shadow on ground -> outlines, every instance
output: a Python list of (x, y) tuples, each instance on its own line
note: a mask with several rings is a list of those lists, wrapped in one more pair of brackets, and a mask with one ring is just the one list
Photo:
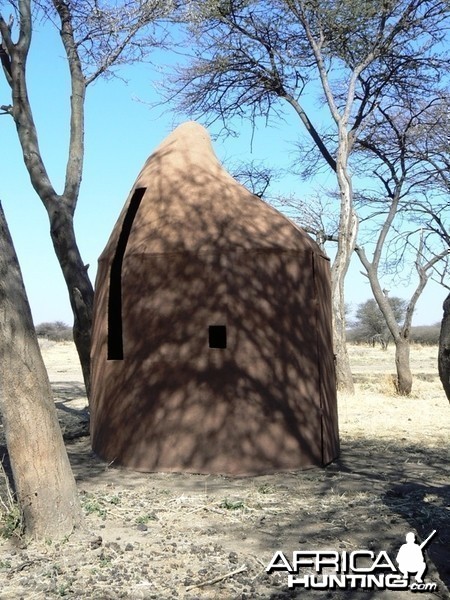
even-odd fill
[[(236, 478), (181, 473), (138, 473), (108, 465), (93, 454), (90, 448), (86, 410), (70, 405), (78, 395), (78, 385), (63, 385), (59, 390), (57, 403), (60, 420), (66, 424), (66, 444), (72, 467), (80, 489), (101, 490), (106, 485), (128, 490), (148, 488), (149, 498), (152, 490), (170, 490), (175, 497), (203, 494), (205, 498), (249, 498), (258, 489), (269, 495), (268, 509), (251, 511), (244, 519), (213, 518), (192, 532), (192, 537), (204, 540), (218, 541), (229, 551), (238, 550), (249, 556), (256, 556), (261, 564), (267, 565), (276, 550), (282, 550), (287, 556), (294, 550), (314, 550), (325, 549), (341, 551), (368, 549), (376, 554), (383, 549), (394, 558), (409, 529), (415, 531), (420, 543), (436, 528), (437, 532), (425, 553), (430, 559), (427, 581), (438, 581), (439, 591), (437, 595), (419, 594), (421, 599), (450, 598), (445, 586), (450, 587), (450, 471), (447, 448), (431, 448), (403, 441), (361, 439), (343, 440), (340, 459), (326, 468), (273, 474), (256, 477)], [(348, 590), (317, 591), (289, 590), (284, 578), (278, 590), (270, 595), (270, 600), (303, 597), (345, 599), (359, 598), (380, 600), (412, 597), (408, 591), (393, 592)], [(0, 445), (0, 452), (6, 471), (10, 472), (6, 448)]]
[(54, 397), (56, 401), (66, 401), (81, 400), (86, 401), (86, 393), (84, 385), (79, 382), (75, 381), (56, 381), (51, 384), (52, 389)]
[(393, 486), (385, 493), (383, 500), (393, 513), (398, 514), (410, 524), (412, 529), (416, 530), (421, 540), (425, 540), (434, 529), (437, 533), (426, 550), (438, 570), (441, 578), (448, 588), (450, 585), (450, 485), (446, 484), (440, 485), (429, 485), (425, 483), (405, 482)]
[(59, 419), (64, 439), (67, 441), (72, 440), (89, 435), (89, 413), (87, 405), (85, 386), (75, 381), (62, 381), (52, 383), (52, 389), (54, 396)]
[[(179, 495), (204, 492), (221, 497), (245, 496), (251, 489), (275, 489), (274, 501), (279, 503), (274, 512), (269, 511), (257, 522), (217, 523), (198, 535), (215, 535), (224, 546), (234, 550), (237, 539), (242, 550), (257, 556), (267, 565), (276, 549), (288, 553), (299, 549), (312, 550), (325, 549), (344, 550), (369, 549), (377, 553), (384, 550), (394, 558), (409, 529), (415, 530), (419, 542), (423, 541), (434, 528), (438, 532), (426, 550), (437, 570), (430, 563), (429, 580), (439, 582), (441, 589), (437, 597), (450, 598), (442, 583), (450, 587), (450, 488), (448, 484), (450, 472), (445, 449), (424, 447), (413, 444), (364, 439), (344, 441), (340, 459), (326, 468), (244, 478), (167, 473), (142, 474), (105, 464), (91, 453), (88, 437), (68, 444), (69, 456), (77, 479), (81, 486), (102, 482), (108, 485), (121, 485), (129, 489), (146, 485), (168, 489)], [(333, 598), (355, 598), (364, 593), (364, 599), (385, 598), (379, 591), (333, 590)], [(297, 597), (300, 592), (282, 587), (270, 599)], [(410, 592), (388, 592), (388, 597), (408, 598)], [(329, 597), (326, 592), (322, 589), (320, 597)]]

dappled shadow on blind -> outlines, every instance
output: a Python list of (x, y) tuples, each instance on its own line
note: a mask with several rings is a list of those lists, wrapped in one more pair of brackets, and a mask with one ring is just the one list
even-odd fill
[[(284, 218), (238, 185), (218, 165), (205, 169), (185, 153), (178, 166), (179, 150), (171, 163), (171, 146), (152, 155), (149, 171), (144, 169), (134, 188), (147, 187), (128, 237), (121, 273), (121, 325), (123, 360), (107, 360), (107, 341), (114, 324), (107, 322), (112, 262), (127, 212), (127, 204), (100, 260), (96, 288), (96, 313), (94, 326), (92, 420), (93, 448), (103, 457), (139, 470), (182, 470), (236, 474), (266, 472), (327, 463), (338, 454), (337, 424), (333, 357), (331, 345), (328, 261), (319, 254), (313, 242)], [(208, 339), (210, 326), (226, 327), (226, 348), (209, 348)]]

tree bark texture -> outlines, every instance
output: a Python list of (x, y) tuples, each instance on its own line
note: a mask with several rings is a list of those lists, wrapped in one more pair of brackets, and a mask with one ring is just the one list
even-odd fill
[(347, 169), (347, 164), (349, 155), (348, 134), (340, 129), (339, 142), (336, 164), (336, 172), (340, 193), (340, 214), (337, 252), (332, 267), (333, 336), (334, 348), (336, 356), (336, 378), (338, 390), (354, 394), (354, 385), (346, 342), (346, 326), (344, 292), (345, 279), (356, 243), (358, 227), (358, 220), (353, 208), (353, 193), (350, 174)]
[(346, 337), (346, 326), (344, 296), (343, 291), (345, 275), (333, 267), (332, 276), (332, 298), (333, 320), (333, 342), (336, 364), (336, 382), (338, 391), (354, 394), (354, 385), (350, 362), (347, 350)]
[(412, 388), (412, 375), (410, 367), (410, 339), (401, 335), (395, 339), (395, 361), (397, 374), (396, 385), (396, 390), (398, 394), (406, 396), (410, 395)]
[(366, 271), (373, 295), (382, 313), (388, 328), (393, 338), (396, 347), (395, 360), (397, 376), (395, 382), (397, 392), (401, 395), (410, 395), (412, 388), (412, 375), (410, 367), (410, 331), (412, 315), (415, 302), (410, 302), (403, 327), (400, 327), (397, 323), (393, 309), (381, 287), (378, 276), (378, 260), (376, 259), (371, 263), (367, 257), (363, 247), (357, 247), (356, 252), (360, 260)]
[(297, 100), (287, 93), (283, 96), (297, 113), (328, 164), (336, 172), (340, 193), (341, 204), (337, 252), (331, 269), (332, 283), (333, 342), (336, 365), (336, 382), (338, 390), (354, 394), (354, 383), (347, 349), (344, 289), (345, 278), (356, 242), (358, 227), (358, 220), (353, 208), (353, 194), (350, 175), (347, 168), (349, 153), (348, 135), (344, 128), (339, 126), (339, 146), (336, 161), (328, 152), (319, 134), (312, 125), (303, 109)]
[(71, 306), (74, 315), (73, 334), (83, 373), (87, 396), (89, 399), (90, 393), (90, 354), (92, 318), (94, 291), (87, 273), (87, 268), (83, 262), (76, 242), (72, 214), (65, 209), (64, 202), (57, 209), (49, 211), (52, 242), (68, 289)]
[(376, 269), (372, 264), (369, 268), (365, 265), (372, 291), (375, 299), (384, 317), (389, 330), (394, 340), (395, 346), (395, 356), (396, 374), (395, 385), (397, 393), (401, 395), (410, 395), (412, 388), (412, 374), (410, 366), (410, 320), (412, 317), (412, 311), (410, 317), (407, 316), (402, 327), (400, 327), (396, 320), (393, 309), (387, 297), (383, 292), (380, 285)]
[(61, 538), (71, 533), (82, 521), (82, 515), (73, 474), (71, 469), (57, 417), (49, 381), (36, 336), (20, 268), (1, 205), (0, 206), (0, 408), (4, 424), (7, 444), (17, 496), (23, 514), (26, 535), (36, 539)]
[(445, 392), (449, 401), (450, 401), (450, 293), (443, 303), (443, 315), (440, 334), (439, 345), (438, 361), (439, 375)]

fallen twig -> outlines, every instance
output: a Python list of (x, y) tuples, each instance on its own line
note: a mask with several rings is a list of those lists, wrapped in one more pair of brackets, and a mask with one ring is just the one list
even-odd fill
[(14, 567), (13, 567), (9, 570), (8, 577), (11, 577), (12, 574), (20, 572), (26, 568), (33, 565), (46, 560), (45, 558), (38, 558), (40, 557), (28, 560), (27, 560), (18, 565)]
[(245, 564), (233, 571), (218, 577), (196, 584), (191, 585), (186, 587), (186, 591), (190, 591), (195, 588), (204, 587), (208, 585), (212, 585), (232, 576), (238, 574), (247, 570), (247, 566)]

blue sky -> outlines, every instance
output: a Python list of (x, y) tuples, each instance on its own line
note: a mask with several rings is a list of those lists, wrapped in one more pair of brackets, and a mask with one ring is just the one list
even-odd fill
[[(94, 282), (97, 261), (136, 177), (147, 157), (160, 142), (183, 118), (166, 107), (150, 108), (158, 97), (155, 83), (162, 76), (149, 65), (137, 65), (119, 72), (128, 82), (118, 79), (99, 81), (88, 89), (86, 108), (86, 147), (84, 176), (75, 221), (78, 242), (84, 262), (90, 264), (89, 275)], [(59, 320), (72, 324), (72, 315), (64, 281), (50, 241), (47, 215), (32, 187), (25, 169), (12, 119), (5, 115), (0, 118), (1, 143), (0, 150), (0, 195), (19, 258), (35, 323)], [(29, 91), (40, 138), (41, 150), (52, 181), (58, 192), (62, 190), (68, 146), (69, 82), (58, 32), (42, 25), (34, 34), (28, 69)], [(219, 159), (227, 161), (256, 159), (276, 167), (286, 167), (291, 159), (294, 141), (301, 131), (299, 120), (293, 113), (286, 112), (286, 122), (276, 127), (268, 127), (261, 121), (252, 138), (251, 128), (244, 124), (238, 138), (215, 141), (214, 146)], [(430, 281), (418, 304), (413, 324), (432, 324), (441, 320), (442, 303), (447, 293), (445, 289)], [(353, 307), (371, 297), (370, 289), (355, 255), (347, 279), (346, 290), (347, 300)], [(331, 173), (313, 182), (304, 182), (292, 175), (286, 175), (274, 191), (308, 196), (317, 185), (333, 185), (334, 177)], [(386, 281), (391, 294), (407, 299), (411, 294), (411, 287)], [(11, 91), (0, 77), (0, 104), (9, 104)], [(152, 59), (162, 65), (169, 60), (167, 55), (155, 54)]]

